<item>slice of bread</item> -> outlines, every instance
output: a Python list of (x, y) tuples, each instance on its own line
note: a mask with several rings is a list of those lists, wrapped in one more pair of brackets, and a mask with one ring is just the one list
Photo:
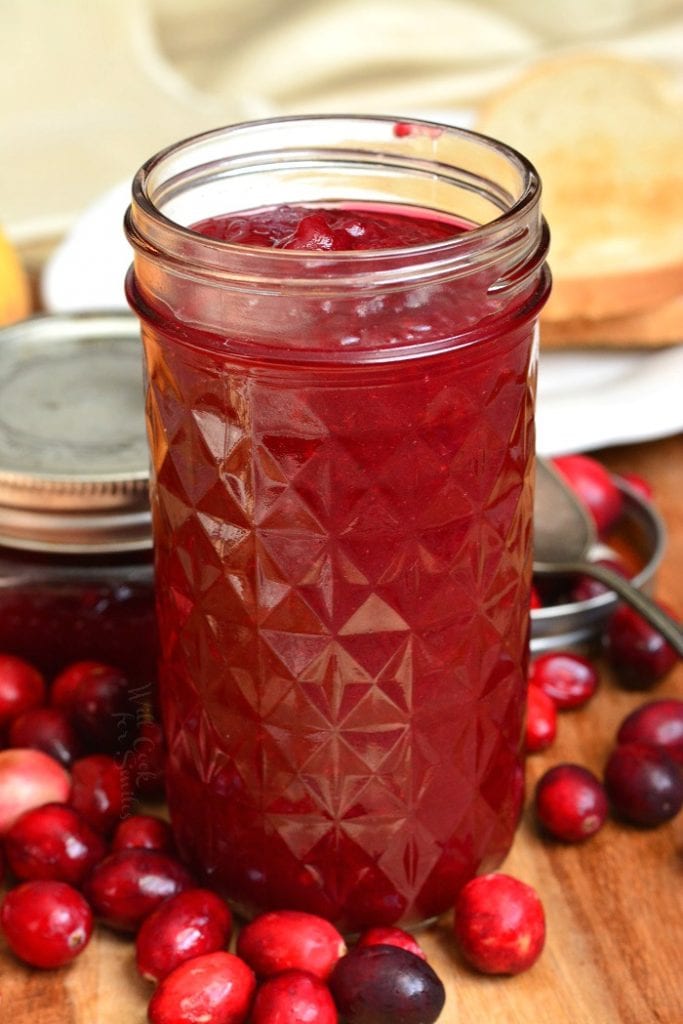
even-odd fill
[(551, 230), (550, 263), (554, 278), (554, 289), (543, 316), (546, 321), (588, 321), (643, 312), (683, 293), (683, 109), (665, 73), (651, 65), (603, 55), (572, 54), (539, 63), (485, 103), (478, 118), (477, 130), (515, 146), (536, 165), (543, 182), (543, 208)]
[(563, 321), (544, 321), (541, 330), (541, 344), (544, 349), (554, 349), (575, 347), (612, 348), (625, 347), (660, 348), (676, 344), (683, 344), (683, 293), (675, 298), (651, 310), (625, 316), (609, 317), (598, 320), (579, 318)]

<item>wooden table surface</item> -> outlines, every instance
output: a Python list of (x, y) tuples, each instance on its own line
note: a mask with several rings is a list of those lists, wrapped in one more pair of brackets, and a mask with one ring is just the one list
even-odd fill
[[(488, 978), (476, 975), (457, 957), (447, 917), (420, 937), (429, 959), (446, 984), (448, 998), (439, 1024), (683, 1024), (683, 815), (656, 830), (639, 830), (610, 820), (601, 832), (582, 846), (565, 846), (540, 839), (527, 811), (503, 869), (536, 886), (545, 905), (547, 918), (547, 944), (541, 958), (529, 972), (514, 978)], [(143, 1024), (150, 987), (135, 974), (131, 944), (101, 927), (84, 953), (71, 967), (50, 973), (23, 968), (4, 948), (0, 948), (0, 1022), (10, 1024)], [(528, 760), (529, 793), (541, 773), (563, 759), (580, 762), (600, 774), (619, 722), (628, 711), (652, 696), (683, 696), (683, 662), (649, 695), (621, 691), (604, 666), (600, 691), (586, 709), (562, 714), (554, 748)], [(683, 614), (683, 436), (602, 453), (611, 467), (641, 473), (653, 483), (656, 501), (669, 531), (668, 547), (658, 581), (657, 594)]]

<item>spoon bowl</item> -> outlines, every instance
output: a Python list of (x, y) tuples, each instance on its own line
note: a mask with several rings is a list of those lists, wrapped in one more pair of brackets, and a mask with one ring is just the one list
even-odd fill
[(624, 482), (618, 483), (624, 499), (624, 520), (642, 539), (644, 567), (631, 581), (592, 560), (605, 556), (606, 547), (597, 541), (594, 523), (577, 497), (551, 465), (539, 457), (537, 466), (535, 509), (534, 572), (536, 576), (583, 574), (601, 580), (610, 590), (589, 600), (546, 607), (532, 611), (532, 652), (583, 642), (600, 632), (620, 599), (630, 604), (661, 633), (679, 654), (683, 656), (683, 631), (680, 625), (662, 610), (646, 593), (652, 583), (663, 552), (665, 533), (663, 523), (653, 508)]

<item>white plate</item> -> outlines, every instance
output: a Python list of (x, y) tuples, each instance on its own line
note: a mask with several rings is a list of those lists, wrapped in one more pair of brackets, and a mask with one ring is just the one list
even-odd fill
[[(683, 429), (683, 346), (657, 351), (601, 351), (543, 352), (540, 363), (537, 420), (538, 450), (545, 455), (591, 450), (607, 446), (668, 436)], [(126, 181), (105, 194), (82, 215), (46, 265), (41, 283), (44, 304), (47, 311), (60, 312), (94, 309), (127, 309), (123, 281), (132, 256), (123, 231), (123, 217), (130, 198), (130, 185)]]

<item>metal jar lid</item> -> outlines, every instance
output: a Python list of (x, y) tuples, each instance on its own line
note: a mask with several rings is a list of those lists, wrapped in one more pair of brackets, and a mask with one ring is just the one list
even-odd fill
[(138, 321), (131, 314), (109, 312), (36, 316), (0, 330), (0, 543), (10, 547), (53, 552), (111, 552), (149, 548), (152, 542), (148, 492), (149, 468), (144, 417), (142, 358)]

